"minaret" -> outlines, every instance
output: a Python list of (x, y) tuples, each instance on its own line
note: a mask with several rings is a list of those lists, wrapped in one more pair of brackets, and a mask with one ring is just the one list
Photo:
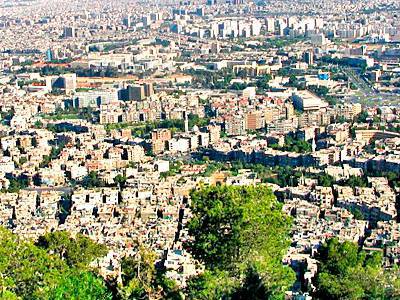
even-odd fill
[(312, 141), (312, 152), (315, 152), (316, 150), (316, 145), (315, 138), (313, 138)]
[(305, 184), (305, 178), (303, 172), (302, 173), (302, 174), (299, 180), (299, 184), (300, 186), (304, 186)]
[(184, 128), (186, 133), (190, 132), (189, 131), (189, 124), (188, 115), (186, 111), (182, 114), (184, 114)]

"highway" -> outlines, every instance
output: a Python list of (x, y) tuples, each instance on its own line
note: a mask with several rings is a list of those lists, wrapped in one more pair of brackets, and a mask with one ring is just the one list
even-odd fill
[(365, 80), (351, 68), (347, 67), (340, 67), (341, 71), (347, 75), (350, 82), (355, 84), (361, 94), (360, 96), (354, 96), (350, 98), (352, 102), (358, 102), (365, 105), (369, 105), (378, 104), (383, 105), (381, 104), (390, 105), (400, 105), (400, 95), (388, 93), (381, 93), (374, 88)]

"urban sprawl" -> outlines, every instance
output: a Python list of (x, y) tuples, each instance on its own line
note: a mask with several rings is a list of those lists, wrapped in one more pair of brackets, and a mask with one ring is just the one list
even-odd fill
[(126, 257), (136, 257), (141, 246), (154, 252), (156, 265), (183, 291), (192, 278), (205, 271), (205, 265), (186, 245), (193, 240), (188, 224), (193, 216), (191, 201), (192, 192), (204, 186), (267, 186), (281, 204), (283, 213), (291, 216), (290, 243), (281, 262), (295, 271), (296, 281), (285, 292), (286, 299), (311, 299), (320, 265), (318, 251), (330, 238), (356, 243), (365, 253), (380, 252), (384, 270), (400, 265), (400, 87), (400, 2), (393, 0), (272, 1), (228, 0), (148, 1), (110, 0), (61, 1), (57, 0), (0, 1), (0, 224), (24, 240), (34, 242), (47, 233), (65, 231), (73, 236), (81, 234), (107, 247), (107, 253), (90, 264), (103, 279), (123, 280), (121, 261)]

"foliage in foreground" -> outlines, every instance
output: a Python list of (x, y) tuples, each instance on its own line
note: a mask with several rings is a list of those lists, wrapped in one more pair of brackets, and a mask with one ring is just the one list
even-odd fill
[(121, 263), (122, 279), (122, 284), (117, 288), (120, 299), (160, 299), (179, 300), (183, 299), (180, 290), (174, 281), (167, 278), (161, 270), (156, 268), (156, 261), (157, 255), (145, 247), (141, 246), (135, 256), (130, 256), (123, 258)]
[(55, 232), (48, 233), (41, 237), (39, 239), (36, 245), (54, 254), (67, 263), (68, 267), (76, 267), (82, 269), (87, 268), (91, 262), (93, 262), (96, 258), (105, 256), (108, 252), (106, 247), (104, 245), (98, 244), (82, 234), (77, 234), (75, 238), (72, 238), (68, 232), (64, 231), (57, 231)]
[(399, 299), (400, 295), (400, 279), (398, 270), (384, 270), (382, 267), (382, 254), (379, 252), (374, 252), (368, 253), (363, 250), (360, 250), (357, 244), (349, 242), (340, 243), (338, 238), (328, 240), (322, 247), (319, 252), (319, 259), (321, 263), (316, 280), (317, 292), (316, 296), (320, 299)]
[(116, 284), (111, 281), (107, 283), (94, 272), (90, 265), (93, 261), (107, 254), (107, 248), (103, 245), (98, 244), (82, 234), (77, 234), (74, 238), (66, 231), (58, 231), (42, 235), (35, 244), (29, 241), (25, 241), (0, 226), (0, 299), (5, 300), (17, 299), (74, 300), (100, 300), (123, 299), (165, 299), (178, 300), (182, 299), (181, 292), (173, 281), (165, 277), (163, 271), (156, 269), (156, 254), (148, 249), (140, 247), (136, 256), (122, 258), (122, 284)]
[(62, 259), (43, 248), (34, 245), (32, 242), (24, 241), (17, 236), (5, 229), (0, 227), (0, 299), (90, 299), (111, 299), (111, 295), (107, 290), (104, 281), (88, 270), (87, 265), (82, 265), (83, 268), (68, 265), (66, 260)]
[(187, 246), (194, 256), (206, 264), (206, 272), (199, 276), (192, 278), (188, 285), (187, 292), (189, 299), (220, 299), (225, 296), (234, 299), (282, 299), (285, 291), (289, 289), (293, 283), (295, 278), (294, 272), (288, 267), (282, 264), (282, 259), (289, 245), (289, 233), (291, 226), (291, 219), (283, 213), (281, 205), (276, 199), (271, 190), (264, 186), (249, 187), (223, 186), (216, 186), (212, 187), (204, 187), (191, 193), (193, 217), (189, 224), (189, 231), (195, 240)]

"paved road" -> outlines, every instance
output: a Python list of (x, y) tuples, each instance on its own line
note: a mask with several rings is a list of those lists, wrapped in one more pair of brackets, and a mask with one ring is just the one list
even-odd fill
[(388, 105), (400, 105), (400, 95), (389, 93), (381, 93), (376, 90), (351, 68), (346, 68), (342, 67), (341, 69), (349, 78), (350, 82), (354, 83), (359, 89), (362, 94), (363, 95), (351, 97), (351, 102), (358, 102), (362, 104), (369, 105), (373, 104)]
[(350, 81), (351, 82), (355, 84), (360, 90), (360, 91), (364, 93), (365, 96), (371, 96), (379, 94), (364, 80), (357, 74), (356, 74), (354, 70), (350, 68), (342, 68), (342, 70), (348, 77)]

